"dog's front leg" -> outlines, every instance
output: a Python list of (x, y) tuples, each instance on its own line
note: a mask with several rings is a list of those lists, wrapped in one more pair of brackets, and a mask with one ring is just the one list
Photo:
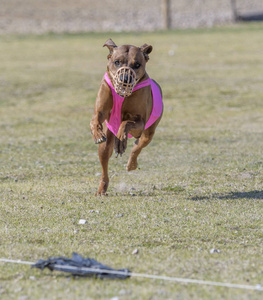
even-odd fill
[(120, 126), (117, 135), (115, 139), (115, 143), (114, 150), (118, 157), (118, 154), (122, 155), (125, 151), (127, 147), (128, 132), (129, 133), (130, 133), (137, 138), (140, 136), (143, 130), (145, 125), (144, 121), (140, 118), (136, 120), (131, 120), (123, 121)]
[(108, 163), (111, 156), (113, 152), (114, 139), (114, 135), (110, 130), (106, 128), (105, 132), (106, 138), (107, 138), (105, 143), (101, 143), (99, 146), (99, 157), (102, 169), (102, 170), (99, 187), (97, 193), (95, 194), (99, 196), (103, 195), (107, 195), (106, 192), (109, 184), (108, 167)]
[(112, 95), (109, 87), (105, 81), (106, 80), (102, 80), (102, 82), (96, 99), (93, 116), (90, 125), (91, 132), (93, 136), (93, 139), (96, 144), (99, 144), (106, 141), (106, 136), (103, 130), (103, 122), (107, 119), (109, 119), (111, 108), (112, 110), (113, 102)]
[(103, 128), (102, 123), (103, 123), (105, 119), (102, 112), (96, 112), (98, 113), (94, 113), (94, 115), (90, 123), (90, 127), (94, 142), (96, 143), (94, 144), (99, 144), (106, 141), (106, 136), (104, 132), (103, 133)]

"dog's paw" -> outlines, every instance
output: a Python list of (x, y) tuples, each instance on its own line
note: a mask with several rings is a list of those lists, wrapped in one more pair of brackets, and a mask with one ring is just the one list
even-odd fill
[(95, 144), (99, 144), (107, 141), (106, 135), (104, 134), (102, 130), (98, 130), (94, 132), (93, 135), (93, 139), (95, 143)]
[(129, 160), (128, 165), (127, 163), (126, 170), (128, 171), (132, 171), (137, 169), (138, 165), (137, 164), (137, 160), (133, 161), (134, 160)]
[(95, 193), (95, 196), (108, 196), (108, 193), (102, 191), (102, 192), (97, 191), (99, 192)]
[(90, 127), (91, 133), (93, 137), (95, 144), (99, 144), (107, 141), (106, 136), (104, 132), (103, 133), (103, 128), (101, 124), (97, 123), (98, 122), (91, 121), (90, 123)]
[(125, 151), (127, 147), (127, 137), (122, 140), (118, 139), (120, 138), (115, 137), (115, 141), (114, 150), (117, 155), (116, 157), (118, 157), (118, 155), (122, 156), (122, 155)]
[(99, 138), (94, 138), (95, 145), (96, 144), (100, 144), (107, 141), (107, 139), (105, 135), (103, 135)]
[(108, 196), (108, 194), (106, 192), (108, 187), (109, 181), (104, 181), (106, 180), (101, 179), (99, 187), (97, 193), (96, 192), (95, 196)]

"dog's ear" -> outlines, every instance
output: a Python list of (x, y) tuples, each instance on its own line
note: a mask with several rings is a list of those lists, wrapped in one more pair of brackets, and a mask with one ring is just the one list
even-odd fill
[(151, 45), (145, 44), (141, 46), (140, 49), (142, 52), (145, 58), (146, 62), (149, 60), (149, 55), (152, 51), (153, 47)]
[(108, 48), (110, 52), (108, 56), (107, 55), (108, 60), (111, 56), (113, 52), (113, 49), (117, 47), (116, 44), (111, 40), (113, 39), (108, 39), (103, 46), (104, 47), (106, 46)]

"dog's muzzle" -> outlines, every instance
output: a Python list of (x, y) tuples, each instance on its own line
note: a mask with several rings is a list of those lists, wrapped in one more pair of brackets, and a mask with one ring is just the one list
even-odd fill
[(122, 67), (120, 68), (119, 68), (115, 74), (114, 76), (112, 73), (113, 84), (115, 91), (119, 96), (123, 97), (127, 97), (131, 95), (134, 88), (138, 81), (137, 79), (136, 81), (136, 75), (135, 71), (131, 68), (127, 67)]

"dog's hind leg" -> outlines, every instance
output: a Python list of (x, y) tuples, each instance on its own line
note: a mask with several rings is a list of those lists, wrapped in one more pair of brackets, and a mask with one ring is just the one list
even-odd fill
[(161, 115), (159, 119), (153, 124), (150, 127), (143, 131), (143, 132), (140, 138), (136, 140), (132, 149), (128, 162), (126, 167), (127, 171), (131, 171), (136, 169), (137, 167), (137, 158), (143, 148), (147, 146), (151, 141), (154, 135), (156, 127), (157, 127), (161, 119), (162, 115)]
[(153, 124), (153, 125), (144, 131), (139, 139), (136, 140), (132, 149), (128, 162), (126, 167), (127, 171), (131, 171), (136, 169), (137, 167), (137, 158), (143, 148), (147, 146), (151, 141), (154, 135), (155, 129), (157, 125)]
[(99, 187), (97, 192), (96, 195), (106, 195), (106, 192), (109, 184), (108, 169), (108, 162), (113, 153), (114, 139), (115, 137), (113, 133), (106, 127), (106, 131), (105, 133), (107, 140), (103, 143), (99, 145), (99, 157), (102, 169), (102, 175), (101, 175)]
[(148, 134), (144, 132), (140, 138), (136, 142), (138, 141), (138, 143), (134, 143), (128, 162), (126, 167), (127, 171), (131, 171), (136, 169), (137, 167), (137, 158), (143, 148), (147, 146), (151, 141), (154, 134), (154, 132), (153, 132), (150, 134)]

